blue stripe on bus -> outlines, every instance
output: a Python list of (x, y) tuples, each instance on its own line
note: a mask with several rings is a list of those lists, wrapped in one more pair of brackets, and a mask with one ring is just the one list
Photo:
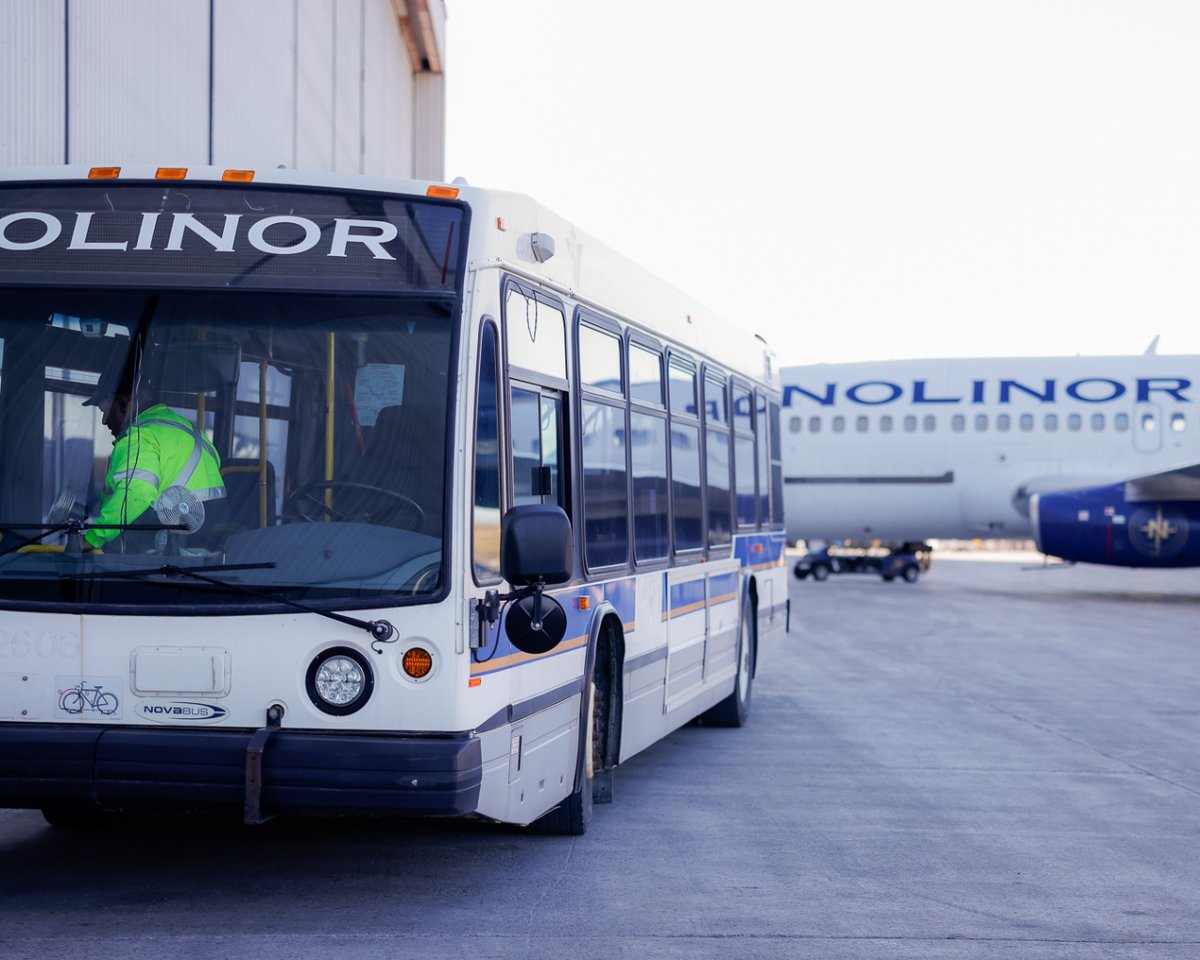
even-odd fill
[[(564, 639), (553, 651), (538, 655), (522, 653), (512, 646), (503, 629), (503, 617), (500, 624), (489, 631), (489, 646), (482, 651), (476, 651), (475, 657), (481, 653), (488, 659), (472, 661), (471, 676), (475, 677), (521, 665), (536, 659), (544, 659), (571, 652), (586, 646), (595, 609), (603, 600), (609, 600), (621, 621), (624, 632), (630, 635), (636, 628), (636, 584), (633, 577), (601, 584), (584, 585), (565, 592), (551, 594), (563, 606), (567, 619), (567, 627)], [(587, 598), (587, 609), (580, 609), (580, 601)]]
[(752, 534), (735, 538), (734, 553), (743, 568), (762, 569), (780, 565), (783, 561), (786, 544), (786, 535), (781, 532), (769, 532)]
[[(705, 581), (702, 577), (697, 579), (670, 585), (668, 590), (664, 589), (664, 609), (662, 615), (662, 619), (674, 618), (703, 608), (706, 604)], [(664, 573), (664, 585), (667, 579)]]
[(730, 573), (709, 577), (709, 600), (710, 604), (724, 601), (736, 597), (739, 574), (735, 571)]

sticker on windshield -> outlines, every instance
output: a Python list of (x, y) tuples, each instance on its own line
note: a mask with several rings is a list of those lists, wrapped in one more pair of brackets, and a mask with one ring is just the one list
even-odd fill
[(405, 373), (405, 365), (401, 364), (368, 363), (358, 370), (354, 391), (354, 402), (357, 410), (360, 426), (375, 426), (379, 413), (384, 407), (400, 405), (403, 401)]
[(73, 676), (56, 676), (57, 699), (55, 713), (56, 719), (121, 719), (121, 698), (123, 694), (123, 681), (121, 677)]

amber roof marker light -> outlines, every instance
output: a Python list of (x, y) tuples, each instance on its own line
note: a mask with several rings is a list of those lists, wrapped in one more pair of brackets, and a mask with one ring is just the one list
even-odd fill
[(426, 196), (447, 199), (456, 199), (460, 193), (457, 187), (438, 185), (430, 185), (426, 191)]
[(188, 168), (182, 167), (160, 167), (156, 169), (155, 179), (166, 180), (181, 180), (187, 177)]
[(221, 180), (225, 181), (246, 183), (253, 181), (256, 172), (252, 170), (246, 170), (228, 169), (223, 172)]
[(109, 167), (91, 167), (88, 174), (88, 179), (110, 179), (119, 177), (122, 168), (118, 166), (113, 166)]

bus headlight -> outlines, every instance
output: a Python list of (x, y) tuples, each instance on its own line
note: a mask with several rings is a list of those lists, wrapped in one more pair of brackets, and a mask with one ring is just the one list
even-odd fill
[(350, 648), (340, 647), (322, 651), (310, 664), (306, 677), (306, 688), (311, 700), (318, 709), (333, 715), (347, 715), (360, 709), (370, 697), (373, 687), (373, 676), (370, 665), (365, 656)]

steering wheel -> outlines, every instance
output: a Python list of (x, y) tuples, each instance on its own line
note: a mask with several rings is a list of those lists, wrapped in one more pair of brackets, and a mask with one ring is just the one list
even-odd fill
[[(418, 531), (424, 527), (426, 518), (424, 509), (412, 498), (392, 490), (367, 484), (340, 480), (332, 480), (309, 483), (299, 488), (289, 497), (286, 510), (308, 522), (320, 522), (328, 518), (336, 521), (382, 523), (382, 517), (400, 511), (401, 519), (408, 522), (383, 524)], [(381, 497), (390, 502), (384, 510), (374, 512), (364, 509), (348, 512), (342, 512), (327, 504), (321, 495), (326, 491), (350, 491)]]

